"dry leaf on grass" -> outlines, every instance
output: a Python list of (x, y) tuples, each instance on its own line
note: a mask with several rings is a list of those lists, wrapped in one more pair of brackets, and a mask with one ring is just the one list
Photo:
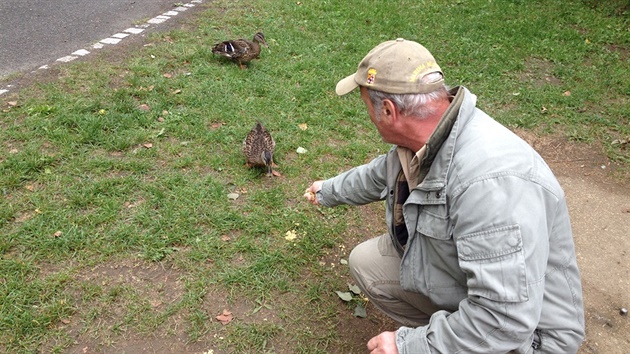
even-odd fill
[(229, 310), (225, 309), (224, 309), (222, 313), (216, 316), (216, 319), (224, 325), (226, 325), (230, 323), (232, 321), (233, 317), (232, 313)]

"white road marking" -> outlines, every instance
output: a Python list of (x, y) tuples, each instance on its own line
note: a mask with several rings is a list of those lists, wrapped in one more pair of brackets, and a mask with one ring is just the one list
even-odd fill
[(69, 62), (74, 60), (78, 58), (79, 57), (75, 56), (69, 55), (70, 56), (65, 56), (56, 60), (56, 61), (63, 62)]
[(78, 50), (72, 53), (72, 55), (79, 56), (84, 56), (90, 53), (90, 52), (84, 49), (79, 49), (81, 50)]
[[(201, 4), (204, 0), (191, 0), (191, 2), (178, 7), (161, 15), (159, 15), (147, 21), (146, 24), (140, 25), (126, 29), (120, 33), (117, 33), (96, 43), (91, 46), (94, 49), (100, 49), (107, 45), (114, 45), (119, 43), (123, 39), (130, 35), (138, 34), (142, 32), (151, 25), (163, 23), (172, 17), (195, 6), (195, 4)], [(55, 61), (67, 63), (81, 57), (90, 54), (90, 51), (83, 49), (79, 49), (70, 55), (59, 58)], [(9, 85), (5, 88), (0, 90), (0, 96), (8, 92), (11, 85)], [(44, 70), (50, 67), (47, 65), (43, 65), (37, 69), (40, 70)]]
[(114, 38), (108, 37), (110, 38), (106, 38), (100, 41), (100, 43), (107, 44), (117, 44), (122, 40), (118, 38)]
[(133, 34), (138, 34), (144, 31), (144, 29), (142, 28), (129, 28), (123, 31), (124, 32), (125, 32)]

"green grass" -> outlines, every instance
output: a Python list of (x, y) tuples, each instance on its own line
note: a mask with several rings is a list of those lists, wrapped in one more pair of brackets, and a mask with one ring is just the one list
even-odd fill
[[(378, 42), (399, 37), (420, 41), (434, 53), (451, 85), (465, 85), (479, 96), (479, 106), (507, 126), (563, 135), (573, 140), (601, 144), (607, 156), (627, 171), (630, 161), (627, 142), (630, 136), (629, 18), (627, 1), (502, 1), (417, 1), (395, 6), (371, 1), (215, 1), (204, 3), (205, 10), (188, 29), (152, 35), (151, 46), (140, 47), (123, 60), (107, 61), (107, 55), (91, 57), (87, 62), (59, 66), (59, 77), (1, 97), (0, 142), (0, 352), (61, 352), (75, 344), (69, 327), (97, 347), (113, 344), (127, 333), (178, 335), (182, 330), (189, 343), (200, 341), (228, 352), (273, 352), (324, 353), (345, 347), (349, 353), (363, 350), (363, 344), (345, 344), (336, 327), (338, 312), (347, 310), (333, 292), (347, 288), (347, 274), (342, 265), (333, 271), (328, 264), (342, 245), (371, 236), (376, 220), (366, 220), (357, 208), (316, 209), (301, 200), (301, 193), (313, 180), (330, 177), (388, 150), (369, 121), (358, 95), (340, 98), (334, 94), (335, 82), (354, 71), (359, 60)], [(269, 180), (260, 171), (244, 169), (239, 144), (256, 120), (262, 120), (277, 140), (276, 161), (283, 176)], [(262, 29), (271, 47), (245, 70), (211, 55), (211, 44), (226, 38), (250, 36)], [(118, 265), (136, 270), (153, 266), (174, 273), (165, 284), (158, 279), (145, 282), (115, 281), (104, 270)], [(243, 316), (231, 326), (222, 326), (213, 319), (224, 307), (242, 307)], [(272, 309), (277, 321), (256, 321), (254, 310), (261, 301)], [(299, 237), (291, 243), (283, 236), (293, 230)], [(231, 191), (241, 194), (234, 202), (226, 197)], [(307, 154), (296, 154), (298, 146), (308, 150)]]

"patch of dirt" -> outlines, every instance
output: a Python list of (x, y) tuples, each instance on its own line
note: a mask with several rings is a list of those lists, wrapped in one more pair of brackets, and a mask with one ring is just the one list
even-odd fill
[(552, 72), (553, 64), (546, 60), (538, 58), (529, 58), (525, 63), (525, 71), (520, 76), (521, 81), (526, 82), (530, 82), (537, 87), (541, 87), (550, 84), (555, 86), (559, 86), (563, 85), (561, 80), (554, 76)]

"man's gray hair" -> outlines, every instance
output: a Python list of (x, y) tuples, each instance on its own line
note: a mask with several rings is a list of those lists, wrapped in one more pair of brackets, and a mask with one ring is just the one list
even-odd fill
[[(390, 99), (402, 114), (415, 116), (421, 119), (425, 118), (432, 114), (432, 107), (431, 103), (448, 97), (448, 87), (444, 85), (436, 91), (424, 94), (394, 94), (373, 90), (368, 88), (368, 93), (373, 106), (378, 115), (382, 107), (383, 100)], [(425, 75), (421, 80), (424, 82), (429, 83), (437, 81), (442, 79), (442, 75), (439, 71)]]

